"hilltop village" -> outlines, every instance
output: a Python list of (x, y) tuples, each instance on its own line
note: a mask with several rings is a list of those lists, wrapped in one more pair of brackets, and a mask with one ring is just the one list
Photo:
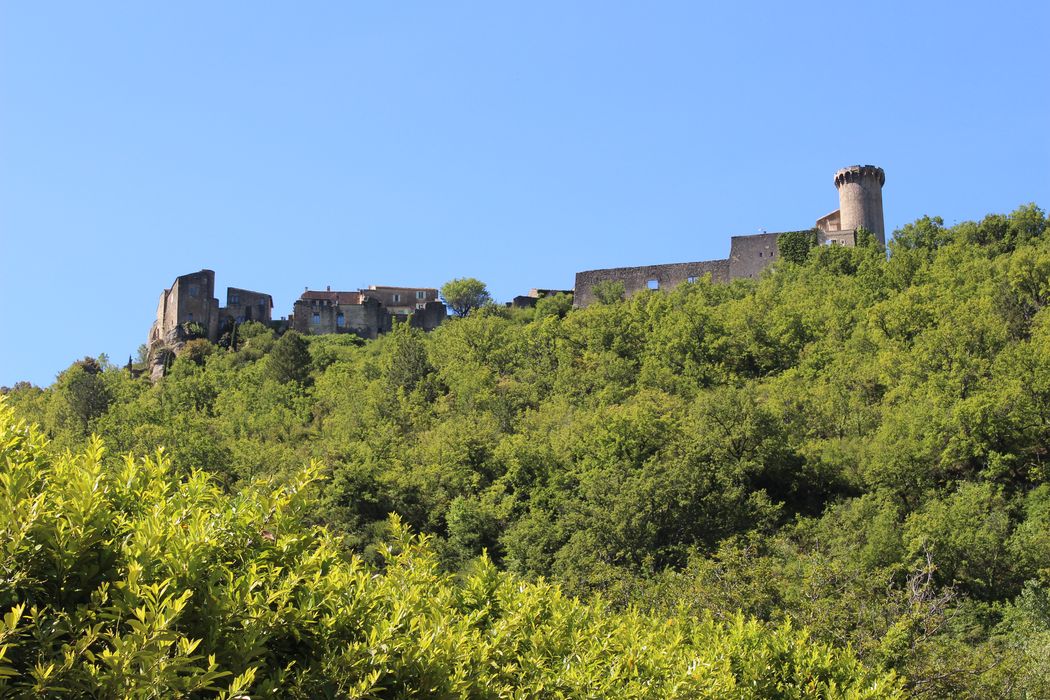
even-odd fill
[[(155, 378), (163, 374), (166, 358), (178, 352), (189, 337), (200, 336), (214, 342), (242, 322), (255, 321), (306, 334), (352, 333), (364, 338), (374, 338), (402, 322), (429, 332), (443, 322), (448, 312), (436, 288), (373, 285), (353, 291), (311, 290), (307, 287), (286, 319), (273, 320), (273, 298), (264, 292), (228, 287), (224, 307), (215, 296), (215, 272), (207, 269), (177, 277), (170, 287), (162, 291), (148, 341), (151, 373)], [(626, 297), (644, 290), (668, 289), (710, 275), (712, 282), (725, 283), (736, 279), (755, 278), (778, 258), (778, 233), (732, 236), (728, 259), (582, 271), (577, 273), (573, 290), (535, 289), (508, 302), (507, 306), (533, 307), (538, 299), (561, 291), (573, 295), (575, 307), (583, 307), (595, 302), (595, 286), (605, 283), (621, 284)], [(854, 165), (838, 170), (833, 179), (839, 195), (839, 208), (815, 220), (817, 244), (855, 246), (859, 228), (871, 232), (880, 244), (885, 244), (882, 192), (886, 173), (874, 165)]]

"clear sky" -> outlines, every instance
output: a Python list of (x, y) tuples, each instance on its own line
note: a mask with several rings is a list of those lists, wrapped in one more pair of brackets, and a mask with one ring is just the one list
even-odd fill
[(120, 364), (145, 341), (160, 292), (179, 274), (213, 268), (221, 300), (228, 285), (270, 292), (277, 316), (287, 315), (303, 288), (355, 289), (372, 284), (437, 286), (454, 277), (477, 276), (502, 301), (533, 287), (572, 288), (575, 270), (727, 257), (730, 235), (805, 228), (838, 205), (832, 177), (840, 166), (870, 162), (887, 170), (884, 203), (888, 231), (929, 213), (953, 223), (1031, 202), (1050, 207), (1050, 3), (1044, 2), (518, 2), (64, 2), (0, 0), (0, 385), (25, 379), (43, 385), (78, 357), (104, 353)]

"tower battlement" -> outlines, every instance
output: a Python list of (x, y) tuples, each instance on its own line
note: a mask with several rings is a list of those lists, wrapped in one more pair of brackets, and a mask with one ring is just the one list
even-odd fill
[(885, 183), (885, 172), (881, 167), (870, 165), (853, 165), (840, 169), (835, 173), (834, 180), (836, 188), (840, 188), (843, 184), (855, 182), (859, 182), (864, 179), (877, 179), (881, 188)]

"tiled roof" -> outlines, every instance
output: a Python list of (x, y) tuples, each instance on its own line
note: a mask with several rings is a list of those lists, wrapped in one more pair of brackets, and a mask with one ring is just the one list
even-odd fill
[(317, 291), (307, 290), (301, 295), (300, 300), (310, 301), (315, 300), (329, 301), (337, 304), (350, 305), (359, 305), (363, 303), (362, 294), (359, 292), (335, 291)]

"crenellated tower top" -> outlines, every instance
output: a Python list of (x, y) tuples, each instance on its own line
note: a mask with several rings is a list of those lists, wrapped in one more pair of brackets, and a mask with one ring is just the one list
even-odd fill
[(867, 179), (873, 179), (877, 180), (880, 187), (884, 186), (885, 182), (885, 173), (882, 168), (872, 165), (852, 165), (841, 169), (836, 172), (834, 177), (834, 181), (837, 188), (841, 187), (845, 183), (859, 182)]

